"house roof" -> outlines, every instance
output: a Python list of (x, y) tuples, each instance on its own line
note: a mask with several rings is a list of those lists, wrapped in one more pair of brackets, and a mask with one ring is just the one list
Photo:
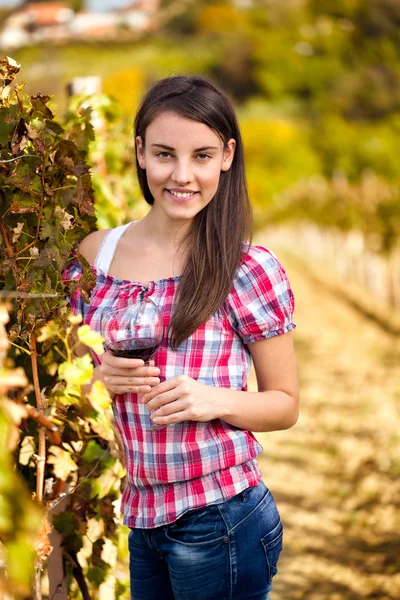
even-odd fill
[(153, 12), (157, 10), (159, 5), (159, 0), (134, 0), (131, 4), (115, 9), (114, 12), (121, 13), (126, 13), (139, 11), (148, 12)]
[(21, 9), (20, 13), (27, 15), (29, 15), (34, 23), (39, 26), (54, 25), (62, 23), (68, 20), (73, 16), (73, 12), (68, 5), (62, 2), (37, 2), (26, 5)]

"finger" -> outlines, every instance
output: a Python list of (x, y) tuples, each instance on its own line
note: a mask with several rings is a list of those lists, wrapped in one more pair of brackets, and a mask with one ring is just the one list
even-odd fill
[[(156, 410), (163, 406), (174, 402), (178, 400), (179, 396), (177, 393), (176, 389), (174, 389), (164, 393), (156, 395), (151, 401), (142, 400), (146, 403), (149, 410)], [(152, 388), (148, 395), (146, 393), (146, 397), (153, 393), (154, 389)]]
[(121, 369), (115, 368), (103, 363), (100, 368), (101, 372), (105, 375), (111, 376), (128, 377), (158, 377), (160, 373), (160, 369), (153, 367), (148, 367), (144, 366), (136, 368), (130, 369)]
[(164, 417), (168, 416), (185, 411), (187, 408), (184, 401), (178, 399), (162, 406), (153, 412), (152, 416), (160, 417)]
[(160, 382), (159, 378), (155, 377), (123, 377), (106, 375), (104, 378), (104, 381), (107, 386), (115, 386), (131, 388), (133, 386), (137, 387), (140, 386), (147, 386), (149, 391), (151, 391), (151, 387), (159, 384)]
[(150, 401), (156, 397), (158, 395), (163, 394), (166, 392), (176, 389), (177, 385), (177, 383), (173, 380), (175, 379), (171, 379), (163, 382), (153, 388), (149, 394), (146, 394), (146, 397), (142, 399), (146, 403)]
[(142, 359), (126, 358), (119, 357), (115, 356), (109, 351), (108, 351), (103, 354), (102, 358), (102, 362), (105, 362), (111, 366), (115, 368), (124, 369), (130, 369), (134, 368), (143, 367), (145, 363)]
[(154, 425), (165, 426), (171, 425), (177, 423), (189, 420), (187, 413), (184, 411), (177, 412), (167, 416), (160, 416), (156, 413), (153, 413), (150, 418)]
[(129, 386), (123, 385), (125, 386), (112, 386), (108, 389), (110, 389), (117, 394), (133, 393), (134, 394), (142, 395), (150, 391), (151, 387), (147, 385), (137, 386)]

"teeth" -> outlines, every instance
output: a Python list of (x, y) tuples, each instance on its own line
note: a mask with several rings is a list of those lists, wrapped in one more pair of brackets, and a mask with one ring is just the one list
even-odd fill
[(187, 198), (193, 195), (196, 192), (183, 193), (177, 192), (170, 190), (170, 193), (175, 196), (179, 198)]

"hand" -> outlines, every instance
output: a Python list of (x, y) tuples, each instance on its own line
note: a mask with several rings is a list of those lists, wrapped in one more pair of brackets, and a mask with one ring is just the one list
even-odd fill
[(113, 355), (109, 350), (102, 355), (102, 364), (96, 368), (99, 372), (100, 377), (109, 392), (116, 394), (121, 394), (131, 392), (138, 394), (143, 394), (150, 391), (152, 387), (158, 385), (160, 381), (159, 377), (160, 369), (154, 366), (154, 361), (150, 361), (146, 365), (142, 359), (132, 359), (117, 357)]
[(219, 417), (221, 414), (220, 408), (214, 398), (213, 388), (197, 381), (185, 375), (180, 375), (153, 387), (150, 392), (146, 393), (142, 398), (142, 400), (150, 411), (158, 411), (151, 414), (152, 421), (157, 425), (164, 426), (188, 420), (203, 422), (209, 421)]

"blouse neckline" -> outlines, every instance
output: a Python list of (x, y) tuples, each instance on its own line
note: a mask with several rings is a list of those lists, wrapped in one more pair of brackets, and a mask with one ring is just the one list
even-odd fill
[(105, 273), (94, 265), (90, 265), (92, 270), (94, 274), (99, 276), (107, 280), (126, 286), (130, 285), (145, 288), (152, 286), (162, 285), (163, 284), (172, 281), (178, 281), (181, 277), (180, 275), (163, 278), (156, 280), (149, 280), (147, 284), (136, 280), (121, 279), (115, 276)]
[[(172, 276), (155, 280), (149, 280), (146, 286), (142, 281), (124, 279), (111, 275), (96, 265), (99, 254), (102, 252), (103, 248), (107, 242), (108, 235), (106, 235), (99, 250), (94, 264), (89, 266), (97, 277), (97, 275), (112, 283), (116, 283), (125, 287), (132, 286), (138, 286), (144, 289), (157, 287), (169, 282), (179, 280), (182, 276)], [(120, 226), (110, 232), (123, 229), (122, 235), (118, 236), (115, 247), (113, 251), (113, 256), (120, 240), (124, 236), (126, 232), (138, 220), (134, 220), (123, 226)]]

